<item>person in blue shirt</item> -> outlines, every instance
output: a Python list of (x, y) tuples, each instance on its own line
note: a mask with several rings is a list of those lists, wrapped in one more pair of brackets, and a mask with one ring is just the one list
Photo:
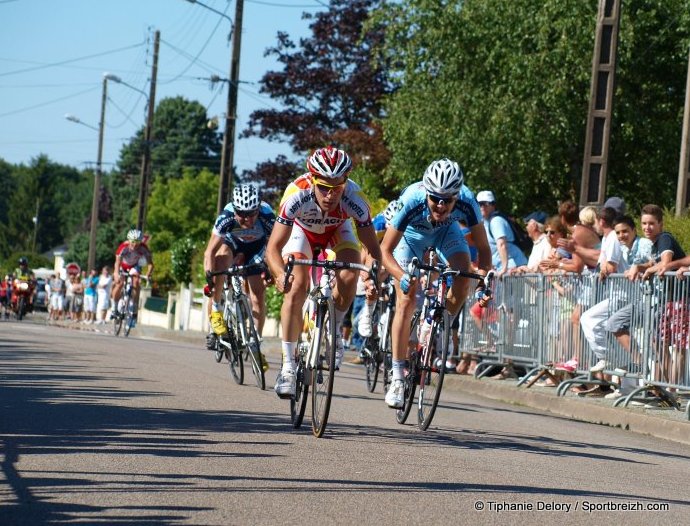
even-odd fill
[[(471, 231), (479, 252), (479, 265), (483, 272), (491, 268), (490, 251), (477, 202), (473, 194), (464, 184), (464, 175), (457, 162), (444, 158), (433, 162), (427, 167), (422, 181), (408, 186), (399, 198), (403, 206), (392, 218), (381, 245), (383, 265), (396, 281), (396, 310), (391, 330), (393, 358), (393, 380), (385, 398), (387, 405), (393, 408), (402, 408), (404, 394), (403, 377), (410, 336), (410, 323), (416, 305), (415, 296), (415, 277), (410, 275), (406, 269), (414, 257), (422, 260), (427, 247), (435, 247), (440, 259), (454, 269), (466, 271), (470, 268), (469, 249), (459, 222), (463, 220)], [(466, 278), (455, 279), (448, 296), (447, 307), (452, 320), (457, 314), (467, 298), (469, 282)]]
[(496, 200), (492, 191), (482, 191), (477, 194), (477, 200), (479, 204), (492, 254), (492, 261), (497, 273), (497, 277), (501, 278), (508, 270), (526, 265), (528, 261), (526, 256), (515, 243), (515, 239), (510, 225), (506, 219), (497, 213)]

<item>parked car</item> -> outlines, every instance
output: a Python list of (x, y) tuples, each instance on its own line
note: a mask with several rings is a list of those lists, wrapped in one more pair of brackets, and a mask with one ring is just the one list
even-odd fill
[(49, 298), (46, 289), (46, 280), (42, 278), (37, 278), (36, 293), (34, 299), (34, 309), (47, 310), (49, 303)]

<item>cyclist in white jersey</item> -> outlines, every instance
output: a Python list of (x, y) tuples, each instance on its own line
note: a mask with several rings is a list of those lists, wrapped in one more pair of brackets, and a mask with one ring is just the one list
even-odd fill
[[(295, 395), (295, 374), (294, 351), (302, 326), (302, 308), (306, 299), (309, 282), (308, 267), (296, 266), (286, 286), (285, 282), (284, 263), (291, 253), (297, 258), (312, 259), (315, 249), (323, 250), (330, 248), (335, 254), (336, 260), (355, 263), (361, 263), (360, 246), (357, 237), (367, 248), (370, 255), (368, 259), (380, 260), (381, 252), (371, 220), (369, 204), (359, 186), (347, 178), (352, 166), (352, 161), (346, 152), (333, 147), (316, 149), (307, 161), (308, 172), (298, 178), (288, 186), (282, 199), (278, 216), (267, 246), (266, 257), (269, 268), (274, 277), (277, 289), (285, 294), (281, 312), (283, 363), (282, 370), (276, 382), (275, 390), (279, 397), (288, 398)], [(354, 298), (357, 276), (356, 272), (343, 270), (337, 273), (333, 296), (335, 303), (335, 318), (338, 335), (343, 320)], [(343, 350), (342, 339), (337, 336), (336, 367), (341, 363)], [(357, 230), (357, 236), (353, 230), (353, 220)]]

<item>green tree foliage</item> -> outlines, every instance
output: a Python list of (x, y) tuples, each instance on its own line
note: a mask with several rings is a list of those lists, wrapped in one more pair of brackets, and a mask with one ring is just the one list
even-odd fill
[(171, 270), (172, 276), (177, 283), (188, 284), (192, 279), (192, 262), (195, 251), (195, 243), (188, 237), (177, 240), (174, 244), (170, 251)]
[[(277, 44), (265, 52), (282, 64), (283, 70), (267, 72), (261, 80), (261, 91), (281, 102), (285, 109), (260, 109), (251, 114), (248, 128), (241, 135), (245, 137), (256, 136), (271, 140), (288, 142), (302, 159), (307, 151), (330, 144), (336, 144), (347, 150), (358, 167), (366, 158), (370, 172), (386, 166), (389, 154), (383, 143), (381, 129), (376, 124), (382, 114), (382, 99), (391, 88), (385, 64), (371, 61), (375, 49), (383, 42), (384, 31), (382, 25), (372, 24), (363, 28), (373, 10), (384, 4), (384, 0), (330, 0), (328, 10), (314, 15), (305, 12), (304, 18), (313, 20), (310, 26), (312, 36), (300, 40), (299, 46), (284, 32), (279, 33)], [(260, 164), (256, 169), (243, 174), (243, 180), (264, 181), (269, 198), (275, 202), (275, 198), (297, 174), (286, 169), (294, 168), (299, 174), (304, 161), (292, 166), (284, 157)]]
[[(178, 97), (162, 99), (154, 111), (151, 150), (152, 181), (167, 180), (180, 178), (185, 167), (205, 168), (217, 174), (220, 167), (221, 135), (207, 126), (208, 120), (205, 107), (196, 101), (190, 101), (178, 95)], [(119, 172), (130, 175), (138, 184), (144, 144), (144, 129), (142, 128), (130, 142), (122, 148), (118, 165)]]
[[(557, 200), (578, 192), (588, 103), (597, 3), (578, 0), (403, 0), (377, 15), (388, 25), (388, 38), (381, 55), (396, 66), (391, 76), (399, 82), (399, 89), (388, 99), (384, 133), (393, 154), (385, 182), (401, 187), (420, 177), (430, 160), (445, 155), (456, 159), (465, 167), (469, 185), (476, 190), (492, 187), (505, 210), (524, 211), (540, 206), (553, 211)], [(634, 201), (632, 188), (660, 188), (656, 195), (665, 200), (670, 198), (677, 164), (687, 56), (687, 0), (630, 0), (623, 3), (618, 83), (609, 172), (609, 191)]]
[(154, 251), (170, 249), (176, 240), (188, 237), (199, 245), (206, 243), (210, 234), (212, 224), (216, 216), (216, 203), (219, 180), (218, 175), (204, 169), (197, 173), (193, 168), (186, 168), (181, 178), (167, 181), (159, 180), (154, 183), (149, 201), (147, 218), (148, 230), (151, 235), (150, 248)]

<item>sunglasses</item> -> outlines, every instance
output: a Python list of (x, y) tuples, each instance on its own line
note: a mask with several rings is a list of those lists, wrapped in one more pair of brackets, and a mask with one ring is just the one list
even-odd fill
[(491, 202), (484, 201), (480, 201), (478, 202), (479, 206), (485, 206), (492, 205), (495, 203)]
[(557, 231), (550, 230), (546, 230), (545, 233), (547, 235), (553, 235), (557, 234)]
[(343, 189), (347, 181), (347, 179), (341, 183), (336, 185), (330, 184), (320, 181), (315, 180), (314, 185), (321, 193), (327, 194), (331, 191), (337, 192)]
[(427, 195), (430, 200), (435, 204), (449, 204), (455, 201), (456, 197), (457, 196), (441, 196), (429, 193)]
[(235, 212), (239, 217), (244, 218), (252, 217), (258, 213), (258, 210), (254, 211), (235, 211)]

